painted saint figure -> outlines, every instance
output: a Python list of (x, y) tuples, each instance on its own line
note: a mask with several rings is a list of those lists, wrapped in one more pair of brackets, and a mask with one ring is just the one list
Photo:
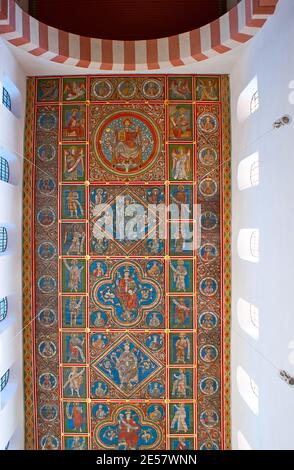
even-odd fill
[(184, 263), (184, 260), (181, 259), (177, 261), (177, 267), (174, 267), (172, 263), (171, 264), (171, 268), (174, 274), (173, 275), (174, 282), (176, 287), (177, 292), (185, 292), (186, 290), (186, 285), (185, 280), (186, 282), (186, 277), (188, 273)]
[(64, 383), (63, 387), (65, 390), (68, 386), (69, 387), (71, 394), (72, 398), (74, 395), (75, 392), (77, 396), (79, 399), (80, 397), (80, 392), (81, 386), (83, 382), (83, 376), (85, 372), (85, 368), (80, 370), (76, 367), (72, 367), (71, 371), (68, 376), (68, 380)]
[(85, 362), (85, 357), (83, 349), (83, 346), (85, 339), (80, 339), (77, 334), (71, 334), (68, 346), (69, 356), (68, 362), (74, 362), (78, 363), (81, 362)]
[(67, 286), (71, 292), (78, 292), (80, 283), (81, 281), (81, 273), (84, 267), (85, 266), (78, 266), (77, 259), (76, 261), (75, 259), (71, 261), (71, 265), (70, 266), (66, 260), (64, 260), (64, 264), (69, 272), (69, 279), (67, 282)]
[(180, 333), (178, 339), (175, 344), (176, 359), (176, 363), (179, 364), (185, 364), (190, 360), (191, 356), (191, 345), (189, 337), (184, 334), (185, 333)]
[(83, 428), (85, 424), (86, 420), (84, 413), (83, 407), (78, 403), (73, 403), (71, 411), (70, 408), (71, 403), (66, 404), (66, 415), (68, 419), (72, 420), (74, 433), (75, 432), (83, 432)]
[(69, 191), (66, 197), (66, 200), (67, 208), (71, 218), (78, 218), (79, 216), (79, 209), (82, 216), (84, 213), (83, 208), (79, 200), (79, 193), (76, 191)]
[(118, 373), (119, 377), (120, 384), (120, 388), (127, 390), (131, 388), (138, 383), (139, 379), (138, 374), (139, 374), (138, 365), (138, 360), (136, 356), (130, 349), (130, 343), (126, 342), (124, 345), (124, 350), (119, 357), (115, 356), (114, 358), (116, 362), (116, 366), (115, 367)]
[(191, 154), (190, 149), (186, 149), (182, 146), (177, 149), (178, 150), (174, 149), (172, 151), (172, 173), (174, 180), (189, 180), (190, 162)]
[(64, 236), (64, 244), (66, 244), (70, 239), (70, 245), (67, 251), (67, 255), (79, 255), (83, 254), (86, 235), (84, 230), (79, 226), (77, 224), (73, 224), (71, 228), (70, 229), (65, 231)]
[(124, 320), (128, 321), (132, 320), (133, 312), (138, 310), (138, 301), (137, 286), (135, 280), (131, 277), (129, 268), (125, 268), (123, 275), (123, 278), (117, 279), (116, 284), (116, 295), (120, 302), (124, 311), (122, 316)]
[(142, 139), (141, 132), (140, 128), (135, 126), (130, 118), (126, 118), (123, 122), (123, 129), (116, 129), (114, 138), (113, 143), (113, 156), (112, 163), (114, 167), (120, 167), (127, 171), (142, 164)]
[(131, 411), (127, 411), (124, 413), (120, 413), (118, 419), (119, 423), (118, 428), (118, 449), (133, 450), (137, 449), (139, 438), (140, 427), (135, 421), (132, 417)]
[(84, 160), (85, 156), (83, 148), (78, 151), (76, 147), (72, 147), (69, 149), (64, 149), (64, 168), (66, 180), (70, 181), (74, 181), (78, 180), (79, 174), (84, 174)]
[(179, 432), (187, 433), (188, 431), (188, 426), (186, 420), (187, 416), (186, 415), (185, 405), (182, 403), (178, 405), (174, 405), (175, 412), (171, 424), (171, 429), (175, 431), (181, 433)]
[(192, 388), (187, 384), (187, 378), (184, 369), (179, 369), (179, 374), (173, 374), (173, 382), (172, 395), (180, 399), (184, 399), (187, 398), (187, 391)]

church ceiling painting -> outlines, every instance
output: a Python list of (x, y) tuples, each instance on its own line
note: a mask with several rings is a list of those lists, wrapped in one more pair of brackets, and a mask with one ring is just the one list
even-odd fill
[(229, 81), (227, 76), (141, 76), (42, 77), (28, 79), (24, 182), (24, 347), (25, 367), (26, 449), (230, 449), (229, 353), (230, 297), (230, 144)]

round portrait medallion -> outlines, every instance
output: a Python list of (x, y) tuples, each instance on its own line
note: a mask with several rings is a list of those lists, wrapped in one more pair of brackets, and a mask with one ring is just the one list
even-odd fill
[(211, 113), (204, 113), (198, 117), (197, 124), (198, 127), (200, 131), (205, 132), (203, 133), (211, 134), (217, 131), (219, 126), (218, 120), (216, 116)]
[(219, 422), (219, 418), (218, 414), (215, 410), (211, 409), (208, 408), (202, 412), (200, 416), (200, 420), (203, 426), (207, 428), (213, 428)]
[(132, 80), (127, 79), (120, 82), (117, 88), (118, 93), (121, 98), (127, 100), (131, 99), (135, 96), (137, 89), (135, 82)]
[(206, 277), (200, 281), (200, 283), (199, 288), (200, 286), (200, 291), (204, 296), (211, 297), (215, 295), (218, 289), (218, 285), (216, 280), (214, 278), (210, 277)]
[(49, 227), (54, 224), (56, 218), (54, 210), (48, 207), (40, 210), (37, 215), (37, 219), (40, 225), (46, 228)]
[(51, 194), (55, 191), (56, 185), (55, 181), (53, 178), (47, 177), (42, 177), (44, 178), (40, 178), (37, 184), (38, 189), (40, 192), (42, 194), (46, 196), (50, 195)]
[(157, 80), (153, 79), (148, 79), (143, 82), (142, 89), (143, 96), (147, 99), (154, 99), (152, 100), (158, 99), (162, 95), (163, 87), (161, 82)]
[(217, 182), (214, 179), (210, 178), (204, 178), (199, 184), (199, 191), (201, 195), (207, 198), (213, 197), (217, 192), (218, 188)]
[(199, 326), (206, 330), (211, 330), (215, 328), (217, 324), (218, 320), (218, 319), (214, 312), (206, 311), (207, 312), (202, 312), (199, 318)]
[(56, 128), (57, 124), (57, 118), (55, 114), (50, 112), (45, 112), (41, 114), (38, 120), (38, 125), (42, 130), (47, 132), (51, 131)]
[(218, 380), (214, 377), (206, 376), (208, 377), (204, 377), (200, 382), (200, 388), (201, 392), (205, 395), (210, 396), (214, 395), (218, 390), (219, 388), (219, 384)]
[(95, 136), (95, 147), (96, 155), (101, 164), (109, 171), (118, 175), (137, 175), (149, 169), (155, 161), (159, 153), (161, 140), (156, 126), (151, 119), (142, 113), (129, 110), (116, 112), (104, 119), (97, 129)]
[(200, 354), (200, 358), (206, 363), (210, 363), (214, 362), (217, 358), (218, 356), (218, 352), (217, 348), (213, 345), (212, 344), (209, 344), (202, 346), (199, 353)]
[(50, 242), (44, 242), (38, 246), (38, 254), (40, 258), (46, 261), (50, 261), (51, 260), (56, 256), (57, 252), (56, 246), (54, 245)]
[(55, 157), (56, 155), (56, 151), (55, 147), (51, 144), (42, 144), (42, 145), (38, 147), (37, 153), (40, 160), (45, 163), (52, 161)]
[(210, 262), (214, 260), (218, 255), (218, 251), (215, 245), (210, 243), (206, 243), (202, 245), (199, 250), (199, 255), (202, 261), (206, 263), (206, 262)]
[(217, 163), (218, 156), (216, 151), (214, 148), (210, 147), (204, 147), (200, 150), (199, 154), (199, 158), (201, 163), (206, 166), (211, 166)]
[(101, 100), (106, 100), (110, 98), (113, 93), (114, 90), (112, 84), (109, 80), (105, 79), (100, 79), (96, 81), (95, 81), (93, 85), (92, 86), (92, 91), (95, 98), (100, 101)]

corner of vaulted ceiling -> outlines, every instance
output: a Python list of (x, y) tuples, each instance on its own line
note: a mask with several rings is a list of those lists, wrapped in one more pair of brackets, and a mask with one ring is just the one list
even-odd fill
[(0, 0), (0, 36), (10, 44), (17, 48), (22, 49), (33, 56), (42, 58), (56, 64), (65, 64), (87, 70), (119, 72), (126, 71), (155, 71), (169, 68), (173, 68), (201, 62), (220, 56), (237, 48), (251, 39), (263, 26), (267, 20), (275, 11), (278, 0), (242, 0), (231, 10), (220, 18), (200, 28), (184, 33), (164, 38), (148, 40), (128, 41), (119, 41), (85, 37), (65, 32), (44, 24), (25, 13), (14, 0)]

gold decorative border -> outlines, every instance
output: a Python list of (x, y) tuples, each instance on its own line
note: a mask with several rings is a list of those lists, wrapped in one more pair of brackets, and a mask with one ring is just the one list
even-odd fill
[(34, 403), (33, 360), (32, 337), (32, 317), (34, 310), (32, 302), (32, 252), (31, 246), (32, 210), (32, 200), (33, 174), (32, 167), (34, 160), (34, 141), (33, 137), (34, 129), (34, 110), (35, 82), (35, 78), (28, 78), (27, 83), (26, 108), (25, 135), (24, 140), (23, 185), (23, 245), (22, 249), (23, 257), (23, 343), (24, 365), (24, 400), (25, 422), (25, 450), (33, 450), (35, 445), (34, 436), (34, 414), (35, 410)]
[(230, 80), (229, 75), (221, 75), (222, 83), (223, 119), (223, 135), (222, 144), (223, 166), (222, 170), (223, 178), (223, 297), (224, 314), (223, 319), (223, 339), (222, 343), (223, 353), (223, 407), (224, 433), (224, 450), (231, 450), (231, 373), (230, 369), (231, 323), (231, 133)]

